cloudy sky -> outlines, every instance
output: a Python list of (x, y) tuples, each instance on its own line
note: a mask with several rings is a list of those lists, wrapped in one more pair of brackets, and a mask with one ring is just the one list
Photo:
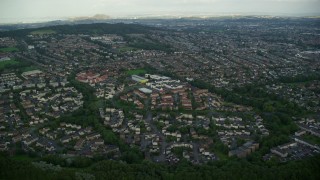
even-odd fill
[(78, 16), (92, 16), (96, 14), (104, 14), (113, 17), (128, 17), (152, 15), (179, 15), (183, 16), (196, 15), (210, 15), (233, 14), (256, 15), (284, 15), (295, 16), (316, 15), (320, 15), (320, 0), (0, 0), (0, 23), (21, 22), (43, 21)]

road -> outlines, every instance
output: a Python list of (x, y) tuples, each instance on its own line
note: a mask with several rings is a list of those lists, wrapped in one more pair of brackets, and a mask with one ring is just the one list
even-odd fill
[[(172, 142), (168, 143), (165, 141), (166, 137), (164, 136), (160, 130), (158, 130), (153, 121), (152, 114), (151, 112), (147, 112), (145, 118), (146, 116), (145, 121), (150, 124), (151, 129), (152, 133), (153, 133), (157, 135), (162, 139), (160, 151), (160, 155), (159, 156), (155, 156), (154, 159), (157, 162), (165, 162), (166, 160), (166, 156), (165, 151), (166, 153), (166, 148), (174, 144), (176, 142)], [(200, 159), (199, 154), (198, 148), (199, 150), (199, 144), (195, 142), (186, 142), (184, 143), (192, 144), (193, 148), (193, 150), (194, 160), (198, 163)], [(142, 147), (143, 145), (145, 148), (145, 144), (142, 143)], [(182, 143), (184, 142), (180, 142), (178, 143)], [(144, 143), (146, 143), (145, 141)]]

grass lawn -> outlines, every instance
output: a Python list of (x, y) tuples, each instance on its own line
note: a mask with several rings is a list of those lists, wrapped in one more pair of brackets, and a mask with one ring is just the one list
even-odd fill
[(30, 162), (35, 160), (37, 158), (33, 158), (27, 155), (16, 155), (11, 158), (18, 161), (29, 161)]
[(42, 29), (44, 30), (39, 30), (33, 31), (29, 34), (35, 35), (39, 35), (49, 34), (53, 34), (57, 33), (53, 30), (49, 29)]
[(117, 50), (120, 52), (124, 52), (137, 50), (137, 48), (126, 46), (124, 47), (122, 47)]
[(14, 47), (8, 47), (6, 48), (0, 48), (0, 52), (14, 52), (20, 50), (18, 48)]
[(116, 102), (115, 100), (115, 107), (119, 108), (120, 109), (129, 109), (127, 110), (132, 109), (136, 109), (136, 105), (134, 103), (130, 102), (125, 102), (121, 100), (117, 100)]
[(104, 106), (105, 104), (103, 99), (98, 99), (97, 101), (93, 102), (95, 107), (96, 107), (96, 109), (100, 108), (104, 108)]
[(6, 65), (10, 65), (19, 64), (19, 62), (15, 60), (7, 60), (9, 61), (4, 61), (0, 62), (0, 68), (1, 70), (5, 68)]
[(29, 67), (24, 67), (22, 70), (22, 72), (33, 71), (34, 70), (38, 70), (39, 68), (35, 66), (27, 66)]
[(134, 70), (129, 70), (126, 72), (128, 75), (132, 75), (145, 74), (146, 72), (146, 70), (142, 69), (136, 69)]
[(219, 159), (220, 160), (227, 160), (228, 158), (228, 156), (224, 154), (223, 153), (218, 151), (214, 151), (214, 152), (217, 156)]
[(306, 134), (302, 136), (302, 140), (303, 139), (308, 142), (312, 144), (315, 144), (320, 145), (320, 138), (316, 136), (308, 134)]

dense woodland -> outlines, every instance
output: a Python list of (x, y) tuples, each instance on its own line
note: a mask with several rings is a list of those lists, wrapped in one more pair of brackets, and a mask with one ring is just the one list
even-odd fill
[(169, 166), (161, 164), (157, 164), (147, 161), (137, 164), (130, 164), (122, 162), (109, 160), (105, 160), (84, 168), (68, 167), (56, 172), (49, 170), (41, 170), (35, 167), (28, 161), (21, 161), (13, 160), (1, 154), (0, 159), (0, 175), (1, 179), (24, 179), (75, 179), (80, 172), (84, 176), (89, 174), (94, 175), (96, 179), (319, 179), (320, 175), (319, 171), (320, 165), (319, 156), (317, 156), (300, 161), (296, 161), (280, 164), (274, 162), (270, 162), (266, 164), (262, 162), (257, 162), (253, 163), (248, 160), (242, 159), (235, 159), (231, 161), (223, 161), (213, 162), (207, 165), (197, 166), (191, 165), (183, 161), (174, 166)]

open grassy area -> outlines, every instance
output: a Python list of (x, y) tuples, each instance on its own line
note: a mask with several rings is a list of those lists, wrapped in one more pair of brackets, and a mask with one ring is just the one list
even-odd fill
[(118, 100), (114, 102), (114, 106), (119, 109), (127, 110), (128, 111), (132, 109), (136, 109), (136, 105), (134, 103), (130, 102), (126, 102), (119, 100)]
[(36, 160), (36, 158), (33, 158), (27, 155), (16, 155), (11, 158), (18, 161), (26, 161), (30, 162)]
[(0, 48), (0, 52), (14, 52), (20, 50), (18, 48), (14, 47), (7, 47), (5, 48)]
[(12, 65), (19, 64), (19, 62), (15, 60), (7, 60), (9, 61), (4, 61), (0, 62), (0, 70), (4, 69), (6, 65)]
[(136, 69), (134, 70), (129, 70), (126, 72), (128, 75), (132, 75), (145, 74), (146, 72), (146, 70), (142, 69)]
[(134, 51), (138, 49), (137, 48), (126, 46), (124, 47), (122, 47), (117, 50), (120, 52)]
[(35, 66), (31, 65), (33, 66), (30, 66), (22, 68), (22, 72), (33, 71), (34, 70), (38, 70), (39, 68)]
[(306, 134), (302, 136), (303, 139), (308, 142), (312, 144), (315, 144), (320, 145), (320, 138), (316, 136), (308, 134)]
[(0, 62), (0, 71), (6, 72), (15, 71), (19, 74), (23, 72), (34, 70), (36, 70), (40, 68), (27, 61), (25, 61), (18, 59), (10, 59), (12, 60), (4, 61)]
[(49, 29), (42, 29), (44, 30), (40, 30), (32, 31), (31, 34), (34, 35), (38, 35), (51, 34), (55, 34), (56, 32), (56, 31)]
[(214, 152), (219, 159), (220, 160), (227, 160), (228, 158), (228, 156), (219, 151), (214, 151)]

